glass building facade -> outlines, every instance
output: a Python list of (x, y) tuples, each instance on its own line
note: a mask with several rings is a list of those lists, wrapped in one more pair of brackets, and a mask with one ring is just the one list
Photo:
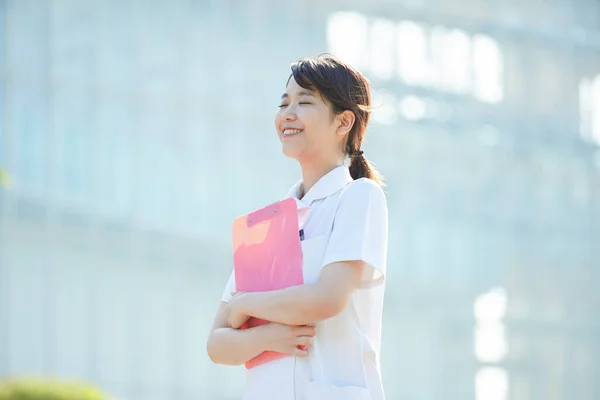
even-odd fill
[(206, 336), (232, 264), (229, 232), (234, 217), (281, 198), (299, 178), (299, 168), (282, 156), (272, 121), (293, 60), (329, 51), (352, 63), (372, 80), (376, 108), (364, 150), (386, 176), (390, 218), (390, 238), (382, 362), (385, 388), (390, 399), (437, 400), (510, 400), (547, 399), (588, 400), (600, 398), (600, 296), (596, 290), (600, 277), (600, 4), (590, 0), (549, 2), (341, 1), (107, 1), (103, 2), (0, 0), (0, 168), (11, 174), (12, 186), (0, 191), (0, 377), (39, 374), (89, 380), (121, 400), (239, 399), (244, 369), (212, 365), (205, 352)]

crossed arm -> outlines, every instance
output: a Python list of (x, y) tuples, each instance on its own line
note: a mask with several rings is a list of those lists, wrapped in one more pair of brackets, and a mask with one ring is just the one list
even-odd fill
[(229, 321), (231, 327), (238, 328), (250, 317), (252, 317), (289, 325), (305, 325), (333, 317), (344, 310), (352, 294), (360, 284), (363, 275), (364, 263), (360, 261), (333, 262), (322, 269), (319, 280), (313, 284), (306, 284), (275, 291), (236, 294), (229, 303), (230, 310)]
[[(345, 308), (353, 293), (360, 286), (365, 268), (372, 268), (360, 259), (377, 268), (385, 265), (385, 252), (387, 248), (387, 206), (385, 196), (380, 187), (368, 180), (360, 180), (347, 189), (344, 201), (340, 201), (335, 218), (336, 223), (331, 234), (329, 242), (339, 244), (334, 249), (335, 259), (342, 257), (355, 261), (334, 262), (323, 267), (318, 281), (313, 284), (306, 284), (275, 291), (254, 293), (238, 293), (227, 303), (223, 303), (219, 311), (219, 323), (214, 327), (209, 340), (209, 353), (214, 362), (237, 365), (273, 345), (262, 343), (276, 327), (284, 332), (310, 328), (302, 326), (330, 318), (342, 312)], [(238, 329), (250, 316), (273, 322), (259, 327), (242, 330)], [(315, 333), (311, 332), (295, 333), (299, 337)], [(283, 335), (289, 337), (289, 332)]]
[[(314, 328), (302, 326), (335, 316), (344, 309), (350, 297), (361, 281), (363, 265), (361, 261), (333, 263), (323, 268), (319, 281), (314, 284), (307, 284), (270, 292), (236, 294), (229, 302), (220, 304), (207, 344), (207, 351), (212, 361), (219, 364), (234, 365), (241, 365), (266, 350), (280, 351), (285, 350), (299, 356), (306, 355), (306, 350), (302, 350), (295, 345), (307, 345), (315, 333)], [(237, 329), (250, 317), (254, 317), (277, 323), (264, 325), (244, 330)]]

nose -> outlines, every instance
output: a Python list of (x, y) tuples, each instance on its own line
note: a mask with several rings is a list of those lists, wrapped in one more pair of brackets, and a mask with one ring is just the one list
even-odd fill
[(282, 117), (284, 121), (294, 121), (296, 118), (295, 107), (294, 107), (291, 105), (284, 109)]

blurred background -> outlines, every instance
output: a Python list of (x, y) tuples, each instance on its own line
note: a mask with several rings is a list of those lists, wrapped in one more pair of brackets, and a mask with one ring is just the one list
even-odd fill
[(382, 357), (384, 384), (389, 399), (432, 400), (600, 400), (600, 97), (600, 2), (596, 0), (504, 1), (378, 0), (284, 1), (198, 0), (0, 0), (0, 163), (5, 187), (0, 188), (0, 378), (35, 376), (87, 380), (118, 399), (142, 400), (241, 399), (244, 369), (212, 365), (204, 350), (209, 328), (232, 265), (230, 230), (234, 217), (280, 199), (300, 177), (298, 165), (282, 156), (272, 121), (293, 60), (329, 51), (352, 64), (372, 80), (376, 107), (364, 151), (386, 176), (390, 218), (390, 239)]

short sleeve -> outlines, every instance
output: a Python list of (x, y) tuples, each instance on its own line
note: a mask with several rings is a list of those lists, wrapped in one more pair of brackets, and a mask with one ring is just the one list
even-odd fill
[(366, 288), (376, 286), (383, 282), (386, 270), (388, 235), (388, 217), (387, 202), (384, 192), (378, 184), (369, 179), (360, 179), (351, 183), (340, 196), (340, 201), (334, 219), (332, 231), (326, 250), (322, 266), (336, 262), (361, 260), (369, 266), (364, 273), (361, 287)]
[(232, 292), (233, 294), (236, 290), (235, 275), (233, 270), (230, 275), (224, 291), (221, 298), (221, 301), (227, 303), (232, 297)]

